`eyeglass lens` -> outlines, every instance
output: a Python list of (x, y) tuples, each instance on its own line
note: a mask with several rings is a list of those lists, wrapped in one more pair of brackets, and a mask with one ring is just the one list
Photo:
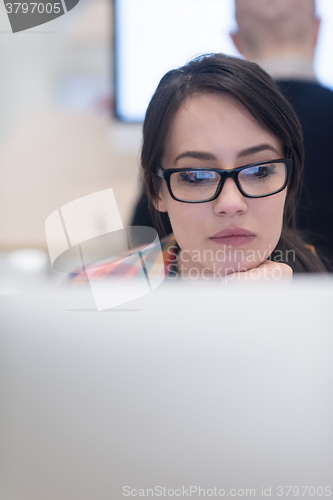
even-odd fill
[[(173, 195), (177, 198), (186, 201), (203, 201), (211, 198), (216, 194), (221, 177), (220, 173), (212, 170), (205, 170), (196, 169), (185, 171), (172, 173), (170, 177), (170, 185)], [(260, 165), (249, 167), (240, 171), (238, 177), (239, 183), (244, 193), (251, 196), (260, 196), (272, 193), (282, 188), (285, 183), (287, 174), (287, 167), (285, 163), (268, 163), (270, 164)]]

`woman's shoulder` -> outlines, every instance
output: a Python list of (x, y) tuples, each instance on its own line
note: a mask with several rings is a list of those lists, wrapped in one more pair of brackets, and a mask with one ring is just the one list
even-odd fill
[[(305, 242), (301, 233), (297, 231), (285, 228), (278, 244), (272, 255), (275, 256), (280, 253), (283, 258), (279, 261), (288, 264), (293, 269), (294, 273), (326, 273), (329, 269), (323, 257), (314, 246)], [(273, 256), (273, 260), (277, 260)]]
[(177, 242), (173, 234), (172, 233), (167, 236), (161, 240), (161, 247), (165, 269), (165, 277), (169, 278), (173, 278), (177, 276), (177, 264), (179, 249)]
[(68, 275), (65, 284), (87, 284), (91, 275), (94, 279), (100, 279), (116, 277), (118, 278), (122, 277), (127, 278), (138, 276), (142, 271), (143, 262), (148, 271), (158, 267), (164, 269), (164, 273), (167, 278), (173, 276), (177, 270), (177, 263), (179, 248), (173, 234), (171, 234), (151, 245), (137, 247), (124, 254), (120, 255), (115, 259), (110, 262), (105, 262), (100, 265), (96, 265), (80, 270), (74, 271)]
[(178, 254), (179, 250), (179, 247), (175, 238), (173, 234), (172, 233), (160, 240), (161, 248), (165, 262), (173, 256)]

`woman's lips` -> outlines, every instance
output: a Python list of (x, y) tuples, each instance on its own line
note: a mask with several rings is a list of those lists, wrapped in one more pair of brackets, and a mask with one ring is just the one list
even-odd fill
[(252, 232), (242, 228), (234, 227), (236, 228), (228, 228), (218, 232), (211, 237), (210, 238), (213, 242), (220, 245), (239, 246), (243, 246), (249, 244), (257, 236)]

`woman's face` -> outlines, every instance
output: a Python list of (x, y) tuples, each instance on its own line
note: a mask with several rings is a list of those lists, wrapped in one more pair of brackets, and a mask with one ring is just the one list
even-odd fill
[[(178, 266), (183, 265), (183, 273), (189, 272), (192, 267), (206, 274), (217, 272), (221, 275), (254, 268), (266, 260), (277, 244), (281, 234), (286, 190), (264, 198), (248, 198), (243, 196), (232, 179), (228, 177), (218, 198), (209, 202), (194, 204), (179, 202), (171, 198), (165, 181), (162, 181), (157, 209), (168, 212), (175, 237), (181, 249)], [(283, 158), (283, 149), (280, 140), (266, 131), (240, 103), (227, 94), (199, 94), (188, 99), (180, 109), (176, 115), (167, 138), (165, 152), (161, 164), (164, 169), (177, 168), (214, 168), (229, 170), (252, 163)]]

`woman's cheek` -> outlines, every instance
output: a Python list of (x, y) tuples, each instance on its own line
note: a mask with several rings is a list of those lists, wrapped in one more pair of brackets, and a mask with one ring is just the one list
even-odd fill
[(168, 213), (175, 236), (183, 240), (185, 239), (190, 242), (197, 241), (198, 245), (202, 244), (202, 239), (208, 238), (207, 229), (210, 221), (209, 214), (204, 205), (199, 204), (195, 206), (188, 203), (177, 202), (171, 199), (168, 204)]
[(272, 196), (271, 199), (267, 198), (270, 203), (267, 203), (264, 218), (264, 222), (261, 226), (258, 242), (263, 255), (265, 252), (265, 258), (262, 258), (261, 263), (265, 261), (274, 250), (278, 243), (281, 235), (283, 223), (283, 216), (285, 200), (285, 193), (282, 192)]

